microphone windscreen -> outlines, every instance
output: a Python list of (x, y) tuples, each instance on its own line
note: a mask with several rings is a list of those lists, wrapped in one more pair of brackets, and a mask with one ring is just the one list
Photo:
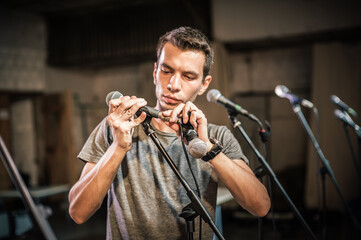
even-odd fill
[(343, 112), (338, 109), (335, 109), (334, 112), (334, 116), (339, 119), (344, 120), (345, 118), (345, 116)]
[(190, 155), (194, 157), (195, 158), (200, 158), (204, 156), (207, 152), (207, 147), (205, 143), (206, 142), (204, 142), (198, 138), (195, 138), (189, 142), (189, 149)]
[(119, 98), (123, 96), (120, 92), (116, 91), (111, 91), (113, 92), (108, 93), (106, 97), (105, 101), (107, 105), (108, 106), (109, 106), (109, 102), (110, 100)]
[(221, 93), (216, 89), (212, 89), (210, 90), (209, 90), (206, 97), (209, 102), (214, 102), (216, 103), (219, 98), (220, 96), (221, 98)]
[(277, 85), (275, 89), (275, 91), (276, 95), (282, 98), (284, 98), (287, 93), (289, 93), (289, 89), (286, 86), (282, 85)]
[(333, 103), (337, 104), (341, 101), (340, 100), (336, 95), (332, 95), (330, 98)]

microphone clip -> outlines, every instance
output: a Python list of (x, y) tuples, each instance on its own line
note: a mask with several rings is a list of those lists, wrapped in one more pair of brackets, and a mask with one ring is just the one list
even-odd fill
[(181, 131), (183, 139), (185, 139), (187, 146), (191, 140), (195, 138), (193, 137), (197, 137), (197, 133), (194, 129), (192, 125), (191, 125), (189, 121), (187, 122), (189, 123), (184, 124), (182, 120), (179, 120), (178, 123), (181, 129)]
[(258, 130), (260, 136), (263, 143), (266, 143), (268, 141), (270, 134), (270, 125), (268, 121), (265, 121), (266, 127), (266, 129), (263, 128), (263, 127), (259, 129)]

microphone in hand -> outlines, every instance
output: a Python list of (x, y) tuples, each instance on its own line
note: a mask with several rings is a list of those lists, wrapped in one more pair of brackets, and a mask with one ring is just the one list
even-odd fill
[(207, 147), (206, 143), (199, 139), (198, 136), (197, 132), (194, 129), (192, 125), (189, 122), (185, 124), (182, 123), (182, 131), (183, 135), (185, 138), (189, 147), (189, 154), (195, 158), (200, 158), (204, 156), (207, 152)]
[[(148, 106), (144, 106), (139, 109), (136, 114), (138, 116), (142, 113), (140, 112), (145, 112), (149, 117), (158, 118), (163, 120), (169, 122), (170, 117), (163, 116), (161, 112), (159, 110), (152, 108)], [(110, 100), (117, 99), (123, 96), (120, 92), (116, 91), (113, 91), (109, 93), (108, 94), (106, 97), (106, 103), (109, 107), (109, 104)]]
[[(197, 133), (194, 129), (192, 125), (188, 122), (187, 124), (181, 124), (181, 130), (186, 139), (189, 146), (189, 153), (195, 158), (199, 158), (203, 157), (206, 153), (207, 148), (206, 143), (199, 139)], [(170, 121), (170, 117), (164, 116), (163, 115), (159, 110), (152, 108), (148, 106), (145, 106), (140, 108), (136, 114), (138, 117), (141, 113), (142, 112), (146, 112), (147, 116), (150, 117), (154, 118), (158, 118), (164, 121), (168, 122)], [(123, 96), (120, 92), (116, 91), (111, 91), (106, 97), (106, 103), (109, 107), (109, 104), (110, 100), (117, 99)]]

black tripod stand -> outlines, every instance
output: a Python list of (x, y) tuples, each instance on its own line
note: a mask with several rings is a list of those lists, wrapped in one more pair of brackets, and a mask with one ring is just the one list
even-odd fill
[(308, 225), (286, 192), (279, 181), (278, 180), (275, 174), (272, 169), (267, 162), (259, 152), (252, 142), (251, 140), (241, 125), (240, 120), (239, 122), (236, 118), (237, 114), (238, 113), (228, 109), (228, 114), (231, 121), (235, 129), (236, 128), (237, 128), (248, 144), (256, 155), (261, 164), (264, 169), (274, 182), (279, 189), (283, 195), (285, 199), (301, 223), (302, 225), (309, 234), (312, 239), (317, 239)]
[[(360, 227), (356, 219), (348, 205), (342, 193), (340, 188), (327, 159), (325, 157), (317, 141), (312, 132), (310, 127), (307, 122), (301, 110), (301, 108), (298, 102), (291, 102), (293, 110), (296, 114), (307, 133), (323, 165), (320, 171), (321, 173), (322, 189), (323, 221), (323, 225), (325, 222), (325, 212), (326, 208), (325, 189), (325, 184), (324, 182), (325, 178), (324, 174), (328, 174), (337, 191), (347, 213), (358, 232), (360, 231)], [(325, 225), (324, 225), (323, 230), (322, 237), (325, 238)]]
[(224, 240), (224, 238), (218, 229), (207, 210), (204, 205), (200, 199), (191, 188), (182, 175), (178, 170), (176, 166), (168, 154), (155, 134), (154, 130), (151, 128), (150, 123), (151, 118), (147, 117), (145, 121), (141, 124), (146, 135), (151, 137), (151, 138), (157, 147), (164, 158), (167, 162), (182, 185), (186, 191), (188, 196), (191, 201), (192, 202), (185, 207), (180, 215), (182, 217), (186, 220), (186, 230), (188, 235), (188, 239), (193, 239), (194, 225), (193, 221), (196, 216), (200, 215), (203, 220), (210, 226), (216, 236), (220, 239)]

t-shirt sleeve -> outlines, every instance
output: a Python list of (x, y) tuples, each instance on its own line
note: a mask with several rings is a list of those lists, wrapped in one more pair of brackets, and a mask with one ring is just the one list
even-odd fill
[(217, 139), (223, 146), (224, 147), (222, 152), (231, 159), (240, 159), (244, 160), (246, 164), (249, 164), (249, 161), (243, 153), (239, 143), (230, 130), (225, 126), (218, 126), (214, 125), (210, 127), (209, 133), (209, 137), (212, 137)]
[(108, 143), (107, 136), (107, 126), (108, 128), (107, 120), (108, 119), (104, 118), (91, 133), (83, 147), (77, 157), (81, 160), (85, 162), (88, 162), (97, 163), (99, 160), (104, 154), (109, 145)]

